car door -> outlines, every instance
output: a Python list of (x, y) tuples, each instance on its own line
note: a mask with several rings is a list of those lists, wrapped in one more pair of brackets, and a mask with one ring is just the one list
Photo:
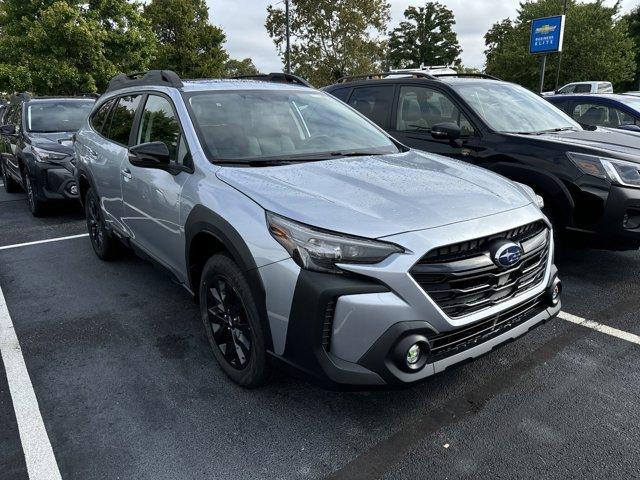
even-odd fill
[(6, 150), (4, 155), (5, 159), (5, 164), (7, 168), (7, 172), (21, 183), (23, 182), (20, 170), (18, 159), (18, 153), (22, 132), (22, 103), (19, 104), (12, 108), (12, 109), (8, 123), (15, 125), (15, 133), (12, 135), (6, 135), (5, 140)]
[[(470, 156), (478, 145), (478, 139), (476, 131), (466, 115), (461, 110), (448, 94), (443, 91), (428, 86), (412, 85), (401, 85), (398, 92), (395, 113), (389, 133), (402, 142), (410, 147), (430, 152), (459, 158)], [(452, 123), (459, 126), (461, 133), (460, 141), (453, 141), (446, 139), (436, 139), (431, 134), (431, 129), (435, 124)]]
[(128, 157), (123, 164), (122, 188), (124, 203), (124, 215), (123, 220), (136, 245), (174, 272), (179, 272), (184, 261), (184, 233), (180, 225), (180, 200), (182, 188), (192, 171), (191, 160), (177, 114), (170, 98), (160, 94), (149, 94), (146, 98), (132, 140), (132, 146), (153, 142), (162, 142), (168, 147), (170, 154), (170, 168), (155, 168), (135, 166), (131, 163), (132, 157)]
[(78, 156), (85, 156), (85, 161), (91, 164), (92, 177), (99, 195), (106, 222), (125, 236), (130, 236), (121, 220), (124, 213), (121, 182), (123, 163), (127, 159), (129, 142), (136, 112), (142, 99), (142, 94), (133, 94), (119, 97), (104, 103), (91, 117), (92, 128), (96, 132), (86, 136), (85, 142), (76, 146)]

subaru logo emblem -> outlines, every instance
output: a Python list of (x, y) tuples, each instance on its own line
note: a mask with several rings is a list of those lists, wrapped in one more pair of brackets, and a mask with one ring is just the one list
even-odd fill
[(514, 266), (519, 263), (522, 257), (523, 253), (522, 247), (514, 242), (506, 241), (498, 244), (493, 248), (491, 254), (493, 262), (498, 266), (505, 269)]

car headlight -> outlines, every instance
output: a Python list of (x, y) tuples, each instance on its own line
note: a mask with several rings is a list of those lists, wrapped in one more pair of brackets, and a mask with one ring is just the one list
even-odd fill
[(335, 264), (344, 263), (374, 264), (382, 261), (394, 253), (403, 253), (404, 249), (396, 245), (384, 242), (349, 236), (320, 230), (268, 212), (266, 216), (270, 233), (287, 251), (300, 267), (320, 272), (343, 273)]
[(518, 182), (513, 181), (513, 183), (519, 186), (531, 199), (540, 209), (544, 208), (544, 199), (533, 190), (532, 188), (525, 184)]
[(71, 155), (65, 153), (54, 151), (49, 150), (38, 147), (32, 147), (32, 150), (37, 161), (44, 162), (49, 162), (53, 161), (62, 160), (67, 158)]
[(566, 154), (571, 160), (583, 173), (609, 180), (614, 183), (631, 187), (640, 188), (640, 164), (617, 159), (579, 153), (570, 152)]

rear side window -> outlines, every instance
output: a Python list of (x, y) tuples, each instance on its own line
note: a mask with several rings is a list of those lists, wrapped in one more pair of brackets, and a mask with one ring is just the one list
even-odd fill
[(104, 126), (110, 110), (115, 100), (111, 99), (106, 102), (98, 108), (98, 109), (92, 116), (90, 120), (91, 125), (96, 132), (101, 133)]
[(373, 87), (365, 87), (355, 88), (349, 100), (349, 105), (383, 128), (388, 129), (389, 127), (388, 120), (394, 93), (394, 86), (375, 86)]
[(589, 84), (579, 84), (575, 86), (574, 93), (590, 93), (591, 91), (591, 85)]
[(613, 93), (613, 88), (611, 83), (607, 82), (602, 82), (598, 84), (598, 93)]
[(351, 87), (347, 87), (345, 88), (341, 88), (334, 90), (330, 92), (333, 96), (346, 103)]
[(129, 140), (135, 115), (141, 99), (141, 95), (129, 95), (120, 97), (111, 112), (109, 126), (104, 132), (105, 136), (111, 140), (125, 146), (129, 145)]

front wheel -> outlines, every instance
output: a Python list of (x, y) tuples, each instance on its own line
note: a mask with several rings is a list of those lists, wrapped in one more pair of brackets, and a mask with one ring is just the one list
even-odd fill
[(119, 242), (106, 227), (100, 205), (99, 199), (93, 190), (90, 188), (85, 197), (85, 210), (87, 227), (91, 243), (95, 253), (101, 259), (107, 261), (115, 259), (118, 255), (120, 247)]
[(264, 341), (264, 334), (259, 312), (250, 287), (243, 273), (232, 259), (223, 254), (216, 254), (207, 261), (202, 274), (199, 293), (201, 315), (207, 336), (214, 355), (223, 370), (233, 381), (242, 386), (251, 388), (261, 385), (266, 377), (266, 353)]
[(35, 187), (31, 178), (28, 172), (25, 172), (23, 179), (29, 205), (30, 211), (34, 217), (39, 217), (45, 214), (45, 210), (46, 204), (37, 198)]

